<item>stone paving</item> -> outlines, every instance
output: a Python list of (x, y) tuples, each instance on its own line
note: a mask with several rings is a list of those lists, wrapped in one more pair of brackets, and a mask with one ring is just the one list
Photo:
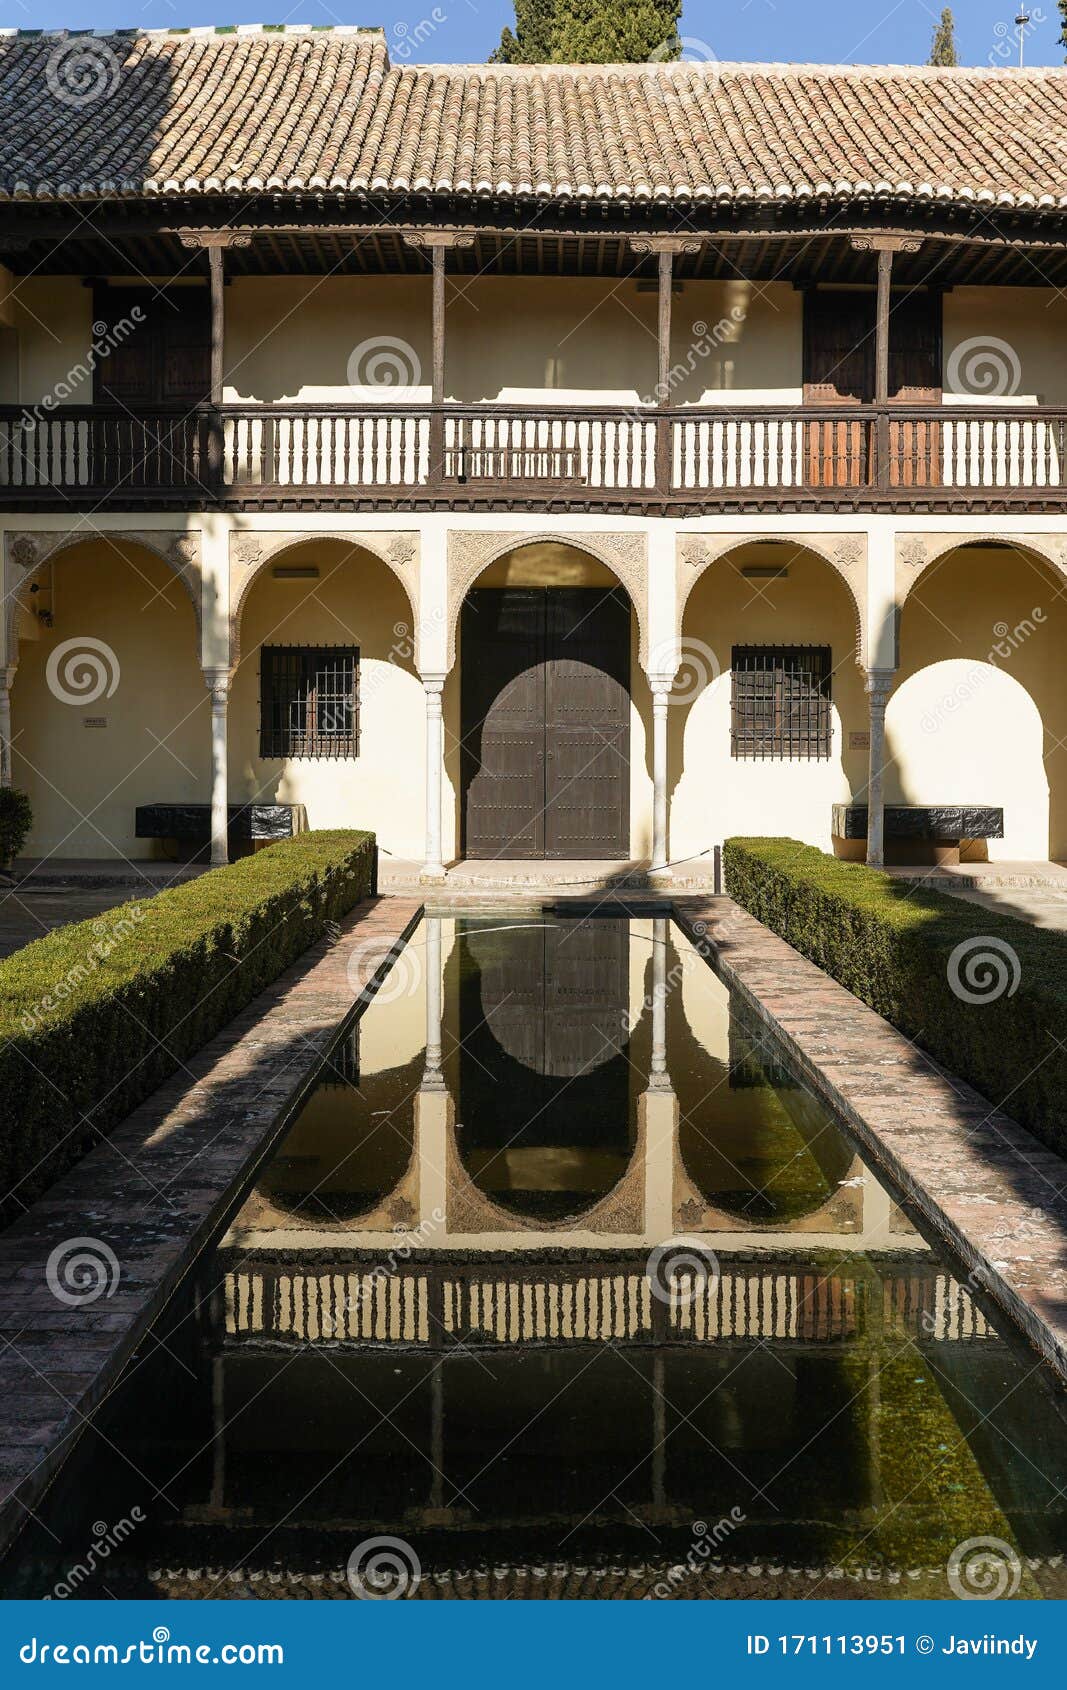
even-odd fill
[(712, 947), (721, 973), (785, 1044), (805, 1078), (844, 1118), (860, 1143), (908, 1196), (972, 1274), (976, 1285), (996, 1301), (1065, 1380), (1067, 1376), (1067, 1163), (965, 1083), (950, 1076), (880, 1016), (728, 899), (695, 897), (676, 899), (675, 915), (695, 944)]
[[(42, 889), (0, 889), (0, 960), (56, 928), (70, 923), (92, 918), (139, 895), (131, 889), (76, 889), (56, 888)], [(154, 895), (154, 886), (144, 894)]]
[[(249, 1175), (290, 1123), (351, 1005), (371, 987), (421, 913), (418, 899), (367, 899), (343, 922), (339, 939), (314, 947), (82, 1161), (0, 1238), (0, 1549), (5, 1548), (50, 1481), (93, 1411), (103, 1400), (198, 1252), (213, 1238)], [(81, 1278), (72, 1242), (80, 1245), (88, 1278)]]

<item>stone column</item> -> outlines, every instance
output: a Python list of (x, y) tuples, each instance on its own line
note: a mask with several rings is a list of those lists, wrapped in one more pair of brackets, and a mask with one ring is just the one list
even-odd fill
[(0, 666), (0, 787), (10, 787), (13, 782), (12, 755), (12, 725), (10, 693), (16, 671), (16, 665)]
[(426, 706), (426, 835), (425, 862), (419, 878), (423, 883), (440, 884), (445, 881), (445, 870), (442, 859), (442, 806), (443, 736), (442, 697), (445, 675), (423, 675)]
[(668, 788), (668, 715), (672, 685), (672, 680), (652, 679), (650, 683), (652, 692), (653, 712), (653, 826), (651, 879), (656, 882), (669, 881), (672, 877), (669, 865)]
[(228, 863), (228, 767), (227, 734), (228, 697), (232, 674), (229, 668), (210, 667), (205, 669), (205, 678), (211, 697), (212, 782), (211, 795), (211, 866), (220, 866)]
[(651, 1062), (649, 1090), (671, 1090), (671, 1085), (668, 1072), (666, 1029), (667, 997), (667, 952), (669, 923), (666, 917), (653, 920), (653, 970)]
[(869, 668), (866, 679), (866, 688), (869, 702), (870, 746), (869, 755), (867, 864), (879, 868), (884, 865), (884, 812), (883, 781), (885, 757), (885, 715), (894, 680), (895, 671)]
[(422, 926), (425, 942), (424, 960), (426, 988), (426, 1037), (425, 1068), (422, 1085), (426, 1088), (435, 1090), (444, 1089), (445, 1084), (442, 1071), (442, 1033), (441, 918), (425, 917)]

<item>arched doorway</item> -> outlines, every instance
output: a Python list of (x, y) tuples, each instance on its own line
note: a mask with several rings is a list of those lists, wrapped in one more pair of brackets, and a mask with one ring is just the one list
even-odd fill
[(465, 597), (460, 623), (460, 746), (461, 850), (472, 859), (624, 859), (630, 852), (632, 613), (630, 600), (608, 568), (579, 549), (559, 542), (539, 542), (515, 549), (488, 567)]

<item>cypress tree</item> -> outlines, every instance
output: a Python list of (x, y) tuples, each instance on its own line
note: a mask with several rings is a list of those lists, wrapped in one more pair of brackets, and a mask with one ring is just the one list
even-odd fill
[(515, 0), (516, 30), (506, 28), (490, 62), (517, 63), (632, 63), (676, 59), (680, 51), (678, 28), (682, 0), (625, 0), (625, 4), (609, 4), (607, 0)]
[[(953, 67), (959, 64), (954, 32), (954, 18), (951, 8), (945, 7), (942, 11), (940, 19), (934, 33), (931, 53), (928, 63), (932, 66)], [(1061, 7), (1067, 4), (1067, 0), (1060, 0)]]

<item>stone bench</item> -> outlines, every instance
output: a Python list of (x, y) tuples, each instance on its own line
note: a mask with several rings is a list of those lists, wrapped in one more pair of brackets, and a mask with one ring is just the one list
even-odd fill
[[(890, 805), (884, 807), (885, 862), (894, 865), (949, 865), (960, 863), (960, 841), (1002, 838), (1004, 833), (1003, 808), (985, 805)], [(861, 860), (865, 857), (868, 826), (868, 806), (839, 803), (832, 806), (832, 826), (835, 854), (847, 860)]]
[[(273, 843), (307, 830), (306, 810), (303, 805), (271, 805), (254, 804), (228, 806), (228, 836), (230, 857), (246, 855)], [(135, 838), (171, 840), (188, 850), (190, 855), (197, 855), (209, 848), (211, 836), (211, 806), (205, 803), (138, 805), (135, 815)]]

